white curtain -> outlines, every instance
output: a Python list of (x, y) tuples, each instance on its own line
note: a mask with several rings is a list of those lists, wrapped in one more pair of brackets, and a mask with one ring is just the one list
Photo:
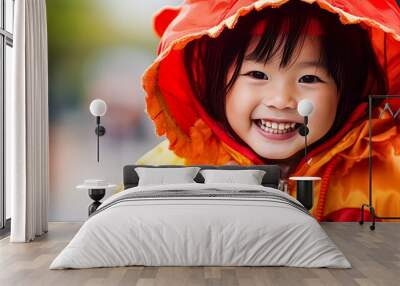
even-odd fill
[(49, 156), (48, 121), (48, 86), (47, 33), (46, 8), (45, 0), (15, 0), (14, 37), (14, 55), (13, 90), (11, 98), (7, 98), (9, 107), (6, 111), (6, 183), (11, 190), (11, 242), (28, 242), (48, 231), (48, 221), (47, 217), (48, 209), (49, 172), (48, 167)]

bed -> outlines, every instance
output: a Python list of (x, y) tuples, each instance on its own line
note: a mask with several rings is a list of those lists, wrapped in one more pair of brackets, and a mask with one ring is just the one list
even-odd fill
[[(137, 172), (144, 166), (129, 165), (124, 167), (124, 191), (113, 195), (104, 201), (98, 209), (84, 224), (72, 240), (52, 262), (50, 269), (109, 267), (136, 265), (153, 266), (273, 266), (351, 268), (350, 264), (343, 254), (330, 239), (319, 224), (297, 200), (278, 189), (280, 170), (278, 166), (270, 165), (244, 167), (236, 166), (196, 166), (203, 170), (264, 170), (260, 185), (248, 184), (205, 182), (200, 172), (194, 178), (193, 183), (138, 185), (139, 179)], [(145, 166), (147, 168), (179, 168), (183, 166)]]

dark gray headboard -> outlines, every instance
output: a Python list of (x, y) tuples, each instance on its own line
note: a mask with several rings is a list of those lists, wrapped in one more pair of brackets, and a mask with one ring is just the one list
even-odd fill
[[(245, 166), (229, 165), (219, 166), (199, 165), (195, 165), (203, 169), (219, 169), (228, 170), (251, 169), (258, 169), (267, 171), (262, 180), (262, 185), (269, 187), (278, 188), (279, 183), (281, 174), (281, 168), (277, 165), (261, 165)], [(131, 188), (137, 186), (139, 178), (135, 170), (133, 170), (137, 167), (156, 167), (160, 168), (184, 167), (186, 166), (172, 165), (152, 166), (146, 165), (125, 165), (123, 171), (124, 189)], [(198, 173), (194, 180), (199, 183), (203, 183), (204, 179), (200, 173)]]

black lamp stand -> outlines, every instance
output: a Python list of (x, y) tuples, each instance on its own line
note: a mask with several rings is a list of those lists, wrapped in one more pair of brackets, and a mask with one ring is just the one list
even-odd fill
[[(297, 194), (296, 196), (297, 200), (301, 202), (307, 210), (311, 210), (313, 206), (313, 181), (311, 180), (297, 180)], [(300, 126), (299, 131), (298, 131), (301, 136), (304, 136), (305, 140), (305, 147), (304, 149), (306, 163), (307, 161), (307, 136), (309, 132), (309, 130), (307, 126), (308, 124), (308, 116), (304, 116), (304, 124)]]
[(99, 162), (99, 137), (104, 135), (106, 131), (104, 127), (101, 125), (100, 124), (100, 116), (96, 116), (96, 127), (95, 132), (97, 136), (97, 162)]
[(304, 124), (300, 126), (299, 130), (299, 134), (305, 138), (305, 150), (304, 148), (305, 155), (305, 159), (307, 163), (307, 136), (309, 132), (309, 130), (307, 126), (308, 124), (308, 116), (304, 116)]

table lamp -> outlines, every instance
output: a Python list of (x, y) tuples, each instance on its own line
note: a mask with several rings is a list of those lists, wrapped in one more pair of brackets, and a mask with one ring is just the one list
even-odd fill
[(104, 135), (106, 131), (104, 127), (100, 124), (100, 117), (104, 116), (107, 110), (107, 107), (106, 102), (100, 99), (96, 99), (91, 102), (90, 107), (90, 111), (92, 115), (96, 117), (96, 125), (95, 133), (97, 136), (97, 162), (99, 162), (99, 137)]
[(302, 99), (299, 103), (297, 107), (297, 110), (300, 115), (304, 117), (304, 124), (300, 126), (299, 130), (298, 131), (300, 135), (305, 137), (305, 159), (307, 163), (307, 136), (309, 132), (309, 130), (307, 126), (308, 124), (308, 116), (312, 113), (313, 109), (313, 105), (311, 101), (306, 99)]
[[(301, 176), (299, 177), (290, 177), (289, 179), (297, 181), (297, 193), (296, 197), (298, 201), (300, 201), (304, 205), (306, 209), (310, 210), (313, 206), (313, 181), (319, 180), (322, 178), (318, 177)], [(305, 162), (307, 162), (307, 136), (309, 132), (308, 126), (308, 116), (312, 113), (313, 109), (313, 105), (311, 101), (306, 99), (302, 99), (297, 106), (297, 110), (300, 115), (304, 117), (304, 124), (300, 126), (298, 131), (300, 135), (305, 137)]]

